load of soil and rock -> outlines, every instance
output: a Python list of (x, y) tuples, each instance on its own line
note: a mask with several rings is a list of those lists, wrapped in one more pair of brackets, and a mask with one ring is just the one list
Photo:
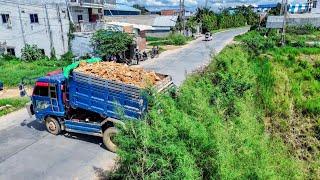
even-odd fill
[(91, 63), (81, 62), (77, 68), (74, 70), (77, 72), (83, 73), (89, 75), (102, 78), (105, 79), (132, 85), (136, 86), (140, 88), (145, 88), (150, 85), (154, 85), (158, 82), (162, 80), (161, 79), (155, 72), (150, 72), (143, 70), (145, 69), (134, 67), (130, 67), (126, 65), (121, 64), (112, 62), (103, 62)]

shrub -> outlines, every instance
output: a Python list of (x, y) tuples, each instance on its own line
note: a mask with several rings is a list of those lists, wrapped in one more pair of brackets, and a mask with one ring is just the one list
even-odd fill
[(182, 45), (186, 44), (187, 40), (187, 39), (184, 35), (176, 33), (175, 34), (171, 34), (168, 36), (168, 40), (172, 42), (173, 45)]
[(259, 32), (255, 31), (252, 31), (242, 36), (238, 37), (248, 48), (250, 51), (254, 51), (254, 53), (260, 53), (273, 48), (276, 46), (276, 41), (275, 39), (262, 36)]
[(39, 60), (44, 58), (45, 56), (41, 50), (36, 46), (38, 45), (32, 45), (26, 44), (26, 46), (20, 51), (22, 51), (22, 55), (21, 56), (22, 60), (30, 62), (33, 61)]
[(287, 33), (297, 35), (302, 35), (311, 34), (317, 31), (317, 28), (311, 24), (306, 24), (308, 25), (292, 26), (288, 26), (287, 29)]
[(68, 62), (72, 62), (74, 57), (73, 53), (70, 51), (68, 51), (68, 52), (62, 55), (60, 60)]

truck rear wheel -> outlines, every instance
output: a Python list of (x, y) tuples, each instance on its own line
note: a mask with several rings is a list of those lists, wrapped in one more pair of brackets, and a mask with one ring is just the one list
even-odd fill
[(59, 123), (56, 119), (51, 117), (47, 117), (45, 121), (46, 127), (49, 133), (54, 134), (52, 135), (57, 135), (61, 132), (61, 128)]
[(104, 144), (107, 148), (109, 150), (112, 152), (116, 152), (117, 150), (117, 146), (118, 145), (114, 144), (113, 139), (114, 136), (119, 133), (118, 129), (114, 127), (110, 127), (104, 131), (103, 138), (103, 142)]

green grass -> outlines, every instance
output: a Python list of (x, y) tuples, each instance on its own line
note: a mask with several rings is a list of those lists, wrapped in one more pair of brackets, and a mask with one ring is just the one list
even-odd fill
[(5, 86), (8, 87), (16, 87), (21, 81), (21, 79), (25, 77), (30, 78), (36, 78), (44, 75), (51, 71), (53, 71), (61, 68), (69, 64), (71, 62), (66, 61), (62, 61), (45, 59), (32, 62), (26, 62), (19, 60), (8, 60), (0, 59), (0, 81), (3, 81)]
[(160, 37), (147, 37), (148, 45), (151, 46), (157, 46), (174, 45), (178, 46), (182, 45), (185, 45), (187, 42), (192, 40), (192, 38), (190, 37), (186, 37), (180, 34), (176, 33), (175, 34), (171, 34), (166, 37), (158, 38)]
[(146, 40), (149, 42), (157, 41), (161, 41), (167, 39), (164, 37), (157, 37), (147, 36)]
[[(257, 103), (264, 109), (265, 116), (264, 121), (267, 132), (274, 136), (282, 139), (286, 144), (292, 156), (296, 158), (303, 164), (303, 171), (306, 172), (307, 178), (314, 179), (320, 176), (320, 164), (319, 133), (320, 126), (318, 122), (320, 118), (320, 81), (319, 77), (320, 71), (320, 48), (316, 47), (297, 46), (297, 44), (293, 43), (292, 39), (288, 41), (287, 45), (283, 47), (276, 46), (276, 38), (270, 37), (273, 48), (269, 48), (263, 49), (266, 40), (260, 37), (258, 32), (251, 32), (239, 38), (241, 40), (247, 40), (250, 34), (256, 34), (259, 41), (244, 41), (246, 46), (251, 51), (252, 47), (262, 47), (259, 51), (255, 51), (255, 56), (252, 57), (252, 62), (256, 64), (257, 69), (256, 72), (259, 84), (258, 89)], [(303, 42), (309, 40), (310, 34), (304, 35), (300, 35), (290, 34), (290, 36), (295, 36), (296, 40), (300, 36), (305, 36)], [(311, 33), (310, 35), (319, 34), (319, 31)]]
[[(155, 104), (144, 121), (128, 123), (128, 128), (121, 133), (117, 138), (120, 148), (119, 153), (119, 168), (108, 176), (121, 179), (299, 179), (304, 178), (301, 165), (297, 158), (290, 156), (289, 150), (280, 137), (272, 136), (266, 132), (264, 124), (264, 110), (255, 97), (259, 96), (260, 83), (257, 79), (257, 73), (260, 69), (260, 65), (253, 62), (249, 52), (240, 46), (232, 46), (225, 49), (221, 54), (217, 56), (207, 69), (189, 77), (180, 89), (179, 95), (176, 99), (163, 95), (151, 100)], [(264, 71), (269, 71), (271, 67), (263, 61)], [(265, 80), (266, 85), (273, 84), (273, 79)], [(260, 80), (265, 78), (261, 75)], [(269, 91), (266, 87), (264, 91)], [(273, 97), (271, 92), (269, 96)]]
[(30, 101), (30, 99), (26, 98), (9, 98), (7, 99), (0, 99), (0, 107), (6, 106), (9, 105), (9, 107), (2, 110), (0, 110), (0, 116), (2, 116), (10, 113), (19, 109), (23, 108), (28, 101)]

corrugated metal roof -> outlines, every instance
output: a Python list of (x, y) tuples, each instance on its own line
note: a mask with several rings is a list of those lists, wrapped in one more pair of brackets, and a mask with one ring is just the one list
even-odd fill
[(153, 25), (155, 27), (174, 27), (176, 25), (177, 19), (179, 17), (175, 16), (159, 16), (155, 18)]
[(266, 4), (258, 4), (258, 8), (276, 8), (278, 4), (276, 3), (270, 3)]
[(125, 11), (130, 11), (137, 12), (141, 12), (141, 10), (134, 8), (134, 7), (123, 4), (105, 4), (105, 6), (106, 10), (110, 10)]
[[(320, 27), (320, 14), (316, 14), (307, 13), (303, 14), (292, 14), (288, 15), (287, 24), (287, 25), (291, 26), (304, 25), (311, 24), (317, 27)], [(268, 16), (266, 27), (269, 28), (282, 28), (283, 22), (283, 16)]]
[(153, 30), (155, 29), (151, 26), (143, 25), (139, 24), (135, 24), (122, 22), (107, 22), (107, 24), (112, 25), (114, 25), (122, 27), (127, 26), (131, 26), (136, 29), (138, 29), (142, 31), (149, 30)]

